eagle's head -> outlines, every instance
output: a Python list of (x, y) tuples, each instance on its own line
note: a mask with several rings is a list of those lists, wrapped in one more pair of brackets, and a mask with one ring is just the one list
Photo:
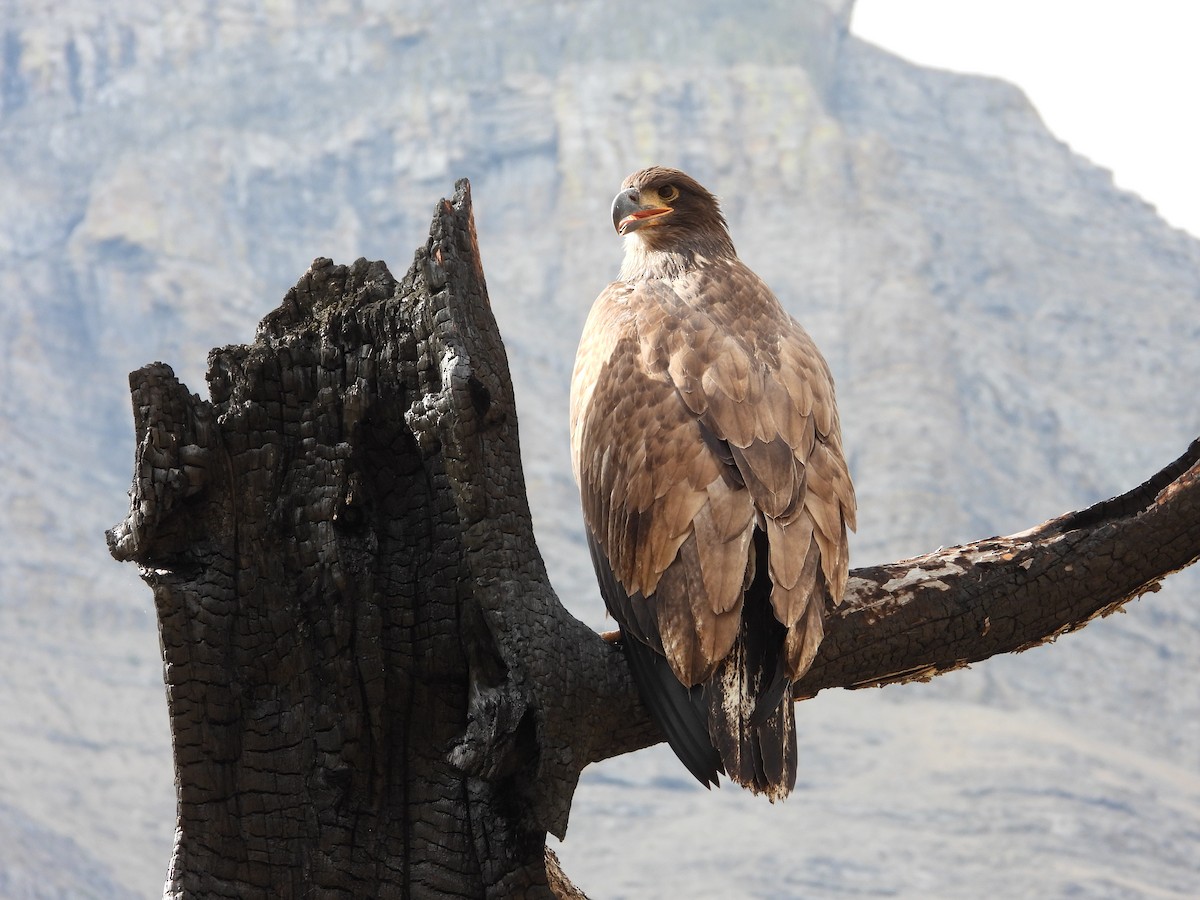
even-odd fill
[(733, 246), (716, 197), (691, 177), (679, 170), (663, 167), (652, 167), (637, 172), (626, 178), (612, 205), (613, 222), (618, 234), (633, 237), (627, 244), (627, 254), (640, 258), (661, 253), (677, 257), (682, 254), (684, 268), (697, 255), (708, 258), (733, 254)]

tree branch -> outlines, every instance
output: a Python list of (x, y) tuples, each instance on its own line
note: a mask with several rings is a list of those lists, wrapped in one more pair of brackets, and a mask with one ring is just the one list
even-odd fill
[(854, 570), (842, 608), (832, 617), (817, 662), (797, 688), (797, 697), (810, 696), (827, 687), (861, 687), (925, 679), (1001, 653), (1026, 650), (1083, 627), (1096, 616), (1105, 616), (1147, 592), (1157, 591), (1162, 578), (1193, 563), (1200, 555), (1200, 438), (1183, 455), (1137, 488), (1078, 512), (1066, 514), (1020, 534), (975, 542), (882, 566)]

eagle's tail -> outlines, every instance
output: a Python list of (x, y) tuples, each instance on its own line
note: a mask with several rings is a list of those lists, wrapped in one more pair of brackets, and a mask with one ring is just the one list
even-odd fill
[(650, 644), (658, 636), (639, 621), (639, 610), (651, 609), (643, 595), (627, 596), (590, 533), (588, 539), (605, 603), (620, 624), (626, 656), (642, 701), (663, 732), (670, 746), (691, 773), (706, 787), (719, 785), (718, 775), (728, 773), (730, 778), (757, 793), (766, 794), (772, 801), (787, 796), (795, 785), (797, 761), (793, 706), (784, 650), (787, 631), (775, 617), (770, 604), (771, 583), (766, 562), (766, 535), (755, 531), (755, 549), (760, 563), (744, 599), (740, 631), (731, 651), (705, 683), (690, 688), (679, 681), (661, 649)]
[(791, 685), (783, 651), (787, 630), (774, 616), (770, 601), (771, 583), (766, 562), (765, 534), (755, 532), (755, 546), (759, 560), (752, 583), (744, 598), (741, 629), (733, 648), (704, 687), (708, 700), (709, 732), (730, 777), (739, 784), (774, 801), (786, 797), (796, 784), (797, 752)]

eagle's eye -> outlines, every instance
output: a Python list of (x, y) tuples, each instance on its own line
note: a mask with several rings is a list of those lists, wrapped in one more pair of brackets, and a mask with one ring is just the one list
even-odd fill
[(658, 193), (660, 200), (666, 203), (670, 203), (678, 198), (680, 192), (673, 184), (668, 184), (659, 189)]

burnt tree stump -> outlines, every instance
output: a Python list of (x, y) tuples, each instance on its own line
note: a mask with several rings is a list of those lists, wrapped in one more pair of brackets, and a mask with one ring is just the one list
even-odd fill
[[(114, 558), (136, 562), (155, 597), (175, 757), (177, 826), (165, 897), (578, 897), (545, 846), (546, 834), (564, 835), (576, 781), (585, 765), (662, 740), (638, 700), (621, 651), (568, 614), (552, 592), (533, 536), (520, 461), (514, 399), (505, 354), (488, 301), (465, 180), (438, 206), (427, 242), (399, 283), (381, 262), (358, 261), (347, 268), (320, 258), (260, 325), (253, 344), (216, 349), (209, 355), (209, 401), (190, 393), (161, 362), (130, 375), (137, 442), (130, 515), (106, 535)], [(1200, 556), (1200, 445), (1197, 440), (1180, 459), (1128, 494), (1024, 532), (853, 572), (846, 600), (831, 619), (817, 663), (795, 690), (799, 699), (824, 689), (923, 679), (992, 655), (1040, 644), (1120, 606)]]

